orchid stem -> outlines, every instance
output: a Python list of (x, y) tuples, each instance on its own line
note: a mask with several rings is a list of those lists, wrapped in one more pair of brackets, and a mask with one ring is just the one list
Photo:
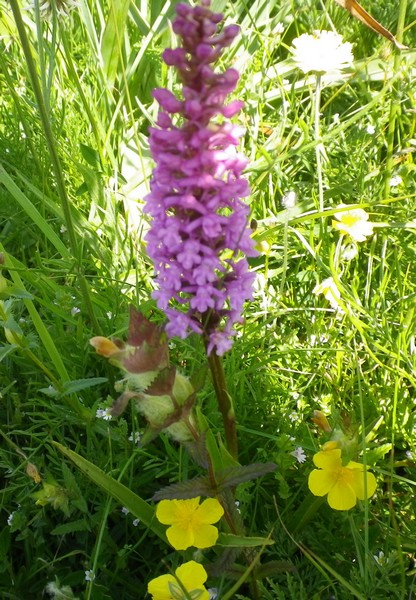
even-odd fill
[(213, 383), (220, 412), (223, 420), (226, 444), (228, 450), (233, 457), (238, 461), (238, 445), (235, 413), (231, 398), (227, 391), (227, 388), (223, 366), (221, 359), (214, 351), (208, 357), (208, 361), (212, 375)]

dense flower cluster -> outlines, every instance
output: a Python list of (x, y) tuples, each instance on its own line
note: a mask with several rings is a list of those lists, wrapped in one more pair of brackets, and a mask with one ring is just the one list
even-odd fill
[(181, 100), (167, 89), (156, 89), (153, 94), (160, 106), (156, 127), (150, 128), (150, 148), (156, 164), (145, 209), (154, 219), (147, 237), (147, 251), (155, 267), (158, 289), (154, 294), (158, 304), (168, 317), (167, 334), (184, 338), (192, 331), (206, 335), (208, 354), (214, 350), (220, 356), (232, 346), (233, 324), (240, 320), (243, 303), (251, 297), (254, 276), (249, 272), (245, 256), (255, 256), (248, 226), (248, 206), (240, 199), (249, 195), (250, 190), (247, 182), (241, 175), (248, 161), (235, 150), (243, 131), (226, 120), (240, 112), (243, 102), (236, 100), (224, 105), (226, 96), (235, 89), (239, 73), (232, 68), (217, 74), (211, 66), (219, 57), (223, 49), (231, 44), (238, 32), (238, 26), (231, 25), (216, 31), (222, 16), (209, 10), (209, 0), (204, 0), (194, 8), (181, 3), (177, 5), (173, 29), (182, 39), (182, 47), (164, 50), (163, 58), (166, 64), (176, 68), (183, 85)]

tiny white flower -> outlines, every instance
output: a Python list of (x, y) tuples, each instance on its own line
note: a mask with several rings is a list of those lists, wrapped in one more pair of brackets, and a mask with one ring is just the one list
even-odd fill
[(218, 589), (216, 588), (208, 588), (208, 590), (207, 590), (209, 594), (209, 600), (216, 600), (218, 596)]
[(358, 253), (358, 249), (356, 245), (352, 244), (347, 246), (342, 250), (341, 255), (342, 260), (346, 261), (347, 262), (352, 260), (356, 257)]
[(366, 128), (366, 133), (370, 135), (373, 135), (375, 133), (376, 129), (374, 125), (370, 124), (368, 124)]
[(306, 460), (306, 455), (302, 447), (298, 446), (294, 451), (290, 452), (291, 455), (295, 457), (299, 464), (300, 463), (304, 463)]
[(129, 510), (127, 507), (122, 507), (121, 511), (124, 515), (128, 515), (130, 511)]
[(81, 312), (79, 308), (77, 307), (72, 307), (70, 313), (71, 311), (71, 315), (74, 316), (80, 313)]
[(86, 570), (85, 573), (85, 579), (87, 582), (91, 582), (94, 581), (95, 577), (95, 574), (93, 570)]
[(336, 125), (337, 124), (340, 122), (340, 117), (339, 113), (335, 113), (333, 116), (333, 121)]
[(136, 444), (140, 444), (141, 435), (138, 431), (134, 432), (134, 438), (132, 433), (131, 435), (130, 435), (128, 439), (130, 441)]
[(403, 182), (402, 178), (398, 175), (394, 175), (390, 180), (390, 187), (397, 187)]
[(342, 40), (342, 36), (337, 33), (329, 31), (316, 31), (313, 35), (303, 34), (292, 42), (293, 46), (292, 51), (294, 59), (300, 69), (305, 73), (311, 72), (337, 74), (342, 70), (350, 66), (353, 62), (354, 58), (351, 44)]
[(375, 562), (381, 566), (386, 564), (388, 561), (388, 560), (385, 556), (384, 552), (383, 551), (379, 551), (378, 555), (373, 555)]
[(140, 522), (140, 520), (141, 519), (138, 518), (134, 519), (132, 523), (134, 527), (137, 527)]
[(108, 319), (112, 319), (113, 315), (114, 314), (110, 311), (106, 312), (106, 315)]
[(295, 422), (299, 420), (299, 417), (297, 412), (296, 411), (292, 411), (288, 416), (289, 420), (293, 422)]
[(96, 418), (101, 418), (107, 421), (111, 420), (112, 418), (112, 416), (110, 412), (112, 410), (109, 408), (105, 408), (107, 409), (97, 409), (96, 414)]
[[(334, 214), (335, 220), (332, 221), (332, 227), (337, 230), (342, 234), (350, 236), (350, 238), (356, 242), (362, 242), (366, 240), (366, 237), (373, 235), (373, 228), (374, 224), (369, 220), (369, 216), (367, 212), (359, 207), (354, 209), (346, 210)], [(345, 204), (341, 204), (338, 208), (345, 208)]]
[(62, 233), (62, 234), (67, 232), (67, 229), (65, 225), (61, 225), (60, 229), (60, 233)]
[(291, 190), (291, 191), (287, 192), (282, 198), (281, 202), (283, 207), (287, 209), (292, 208), (296, 205), (297, 201), (297, 195), (295, 191)]
[(320, 283), (315, 286), (313, 290), (313, 294), (318, 295), (323, 294), (326, 299), (330, 304), (332, 308), (337, 310), (342, 311), (339, 301), (341, 297), (341, 294), (332, 277), (328, 277)]
[(13, 512), (8, 516), (7, 521), (8, 526), (11, 526), (12, 524), (15, 512)]
[(284, 29), (284, 24), (280, 22), (279, 21), (275, 27), (274, 32), (276, 35), (280, 35), (284, 32), (285, 28)]

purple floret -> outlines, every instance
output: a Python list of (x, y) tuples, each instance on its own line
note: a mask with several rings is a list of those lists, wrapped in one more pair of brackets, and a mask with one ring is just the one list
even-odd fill
[(211, 12), (208, 0), (202, 0), (201, 5), (193, 8), (185, 4), (177, 4), (173, 30), (182, 38), (182, 48), (164, 50), (163, 58), (166, 64), (176, 68), (183, 86), (181, 99), (165, 89), (156, 89), (153, 94), (160, 106), (156, 126), (150, 129), (150, 148), (156, 164), (151, 182), (151, 192), (147, 196), (145, 209), (152, 217), (151, 229), (147, 235), (148, 253), (154, 264), (158, 289), (154, 294), (158, 305), (167, 316), (166, 334), (183, 338), (192, 332), (203, 334), (206, 340), (208, 354), (214, 351), (220, 355), (232, 348), (233, 324), (240, 321), (244, 302), (252, 297), (254, 274), (249, 272), (246, 256), (256, 256), (248, 225), (249, 207), (240, 199), (250, 195), (249, 185), (242, 175), (248, 160), (236, 150), (244, 130), (225, 120), (239, 113), (244, 104), (238, 99), (224, 105), (228, 93), (234, 92), (239, 76), (237, 70), (229, 69), (222, 73), (216, 73), (211, 66), (219, 57), (223, 49), (231, 44), (240, 29), (232, 25), (217, 31), (222, 15)]

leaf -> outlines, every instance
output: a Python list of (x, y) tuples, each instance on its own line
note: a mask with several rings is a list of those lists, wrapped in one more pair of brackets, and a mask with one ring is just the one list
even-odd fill
[(68, 249), (54, 230), (47, 221), (30, 200), (15, 183), (2, 166), (0, 164), (0, 184), (4, 185), (12, 197), (21, 207), (28, 216), (38, 228), (42, 234), (46, 237), (60, 254), (63, 258), (70, 258), (70, 253)]
[(92, 167), (98, 171), (101, 171), (101, 167), (100, 156), (96, 150), (80, 142), (80, 147), (81, 153), (85, 161)]
[(256, 537), (251, 537), (239, 536), (232, 534), (220, 533), (217, 541), (217, 545), (227, 547), (231, 547), (242, 548), (272, 545), (276, 542), (270, 538)]
[(91, 530), (87, 522), (83, 519), (63, 524), (56, 527), (49, 532), (53, 535), (63, 535), (81, 531), (91, 531)]
[(7, 344), (8, 345), (0, 346), (0, 362), (10, 353), (16, 350), (16, 346)]
[(64, 382), (62, 396), (72, 394), (80, 391), (94, 386), (99, 385), (108, 381), (108, 379), (104, 377), (98, 377), (94, 378), (90, 378), (68, 381)]
[(338, 4), (350, 12), (350, 14), (371, 29), (383, 36), (394, 44), (399, 50), (407, 49), (407, 47), (397, 41), (393, 34), (385, 28), (377, 21), (355, 0), (335, 0)]
[(124, 35), (130, 2), (130, 0), (111, 0), (109, 7), (108, 18), (102, 40), (101, 46), (101, 50), (103, 62), (103, 70), (106, 77), (106, 81), (108, 88), (112, 87), (116, 78), (118, 65), (122, 54), (122, 42)]
[(57, 449), (68, 458), (73, 461), (76, 466), (95, 483), (125, 507), (157, 536), (167, 543), (167, 539), (165, 533), (165, 527), (155, 519), (155, 509), (144, 500), (118, 481), (105, 473), (95, 465), (71, 450), (56, 442), (52, 442)]
[(159, 501), (165, 499), (187, 499), (194, 498), (198, 496), (205, 496), (212, 497), (215, 495), (209, 481), (208, 477), (199, 477), (183, 482), (179, 482), (163, 488), (154, 494), (152, 498), (153, 501)]
[(234, 487), (241, 483), (255, 479), (274, 471), (277, 467), (277, 465), (271, 462), (266, 463), (255, 463), (248, 465), (235, 467), (227, 470), (220, 474), (221, 478), (220, 488), (229, 487)]

